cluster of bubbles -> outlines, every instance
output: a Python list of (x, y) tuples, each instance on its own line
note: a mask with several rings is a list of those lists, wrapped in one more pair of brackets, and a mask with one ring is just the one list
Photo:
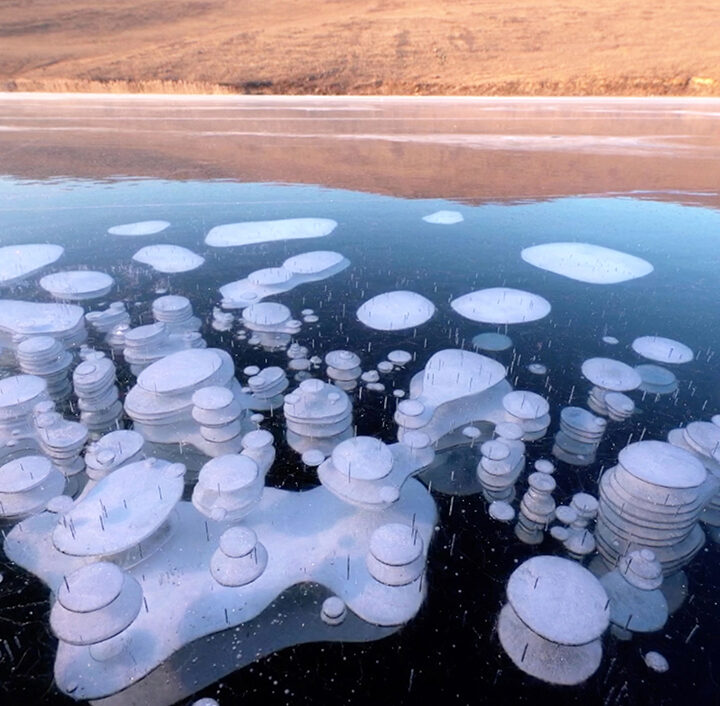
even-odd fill
[[(394, 388), (393, 375), (414, 365), (416, 354), (396, 347), (380, 360), (369, 361), (371, 348), (318, 351), (301, 334), (320, 319), (309, 307), (298, 318), (281, 302), (263, 300), (342, 273), (351, 262), (335, 251), (313, 250), (220, 287), (221, 302), (210, 313), (209, 326), (232, 342), (231, 351), (208, 345), (190, 299), (175, 294), (156, 297), (150, 310), (154, 321), (137, 326), (123, 301), (87, 313), (78, 303), (106, 298), (116, 285), (112, 275), (89, 270), (61, 270), (40, 278), (39, 285), (57, 304), (6, 299), (0, 307), (2, 361), (16, 373), (0, 380), (0, 517), (10, 526), (4, 546), (7, 557), (42, 578), (54, 595), (49, 624), (59, 641), (55, 673), (59, 688), (77, 698), (99, 699), (147, 683), (153, 670), (186, 645), (254, 620), (256, 645), (265, 610), (283, 591), (308, 580), (326, 588), (326, 595), (314, 618), (302, 617), (303, 639), (378, 639), (414, 618), (426, 593), (426, 558), (437, 513), (431, 492), (483, 494), (491, 518), (514, 526), (515, 538), (532, 548), (552, 536), (564, 556), (536, 555), (519, 565), (509, 578), (497, 625), (500, 644), (518, 669), (553, 684), (579, 684), (596, 671), (602, 658), (602, 636), (609, 627), (620, 640), (660, 629), (679, 606), (687, 580), (682, 571), (704, 545), (704, 522), (714, 540), (720, 537), (720, 418), (694, 422), (661, 440), (629, 442), (599, 479), (596, 494), (576, 493), (566, 505), (557, 502), (556, 462), (540, 457), (526, 474), (529, 445), (545, 438), (552, 423), (550, 401), (534, 391), (515, 390), (499, 357), (514, 345), (507, 332), (482, 331), (471, 340), (475, 352), (455, 347), (433, 352), (405, 389)], [(593, 463), (609, 426), (623, 424), (636, 413), (635, 390), (659, 396), (678, 392), (677, 376), (670, 368), (693, 360), (693, 351), (682, 343), (658, 336), (641, 336), (632, 342), (632, 351), (648, 362), (634, 365), (606, 356), (586, 359), (578, 371), (589, 384), (585, 407), (567, 404), (556, 418), (554, 460), (583, 468)], [(640, 258), (586, 243), (554, 243), (525, 248), (521, 258), (531, 265), (585, 283), (610, 284), (646, 276), (654, 268)], [(505, 327), (541, 320), (551, 313), (551, 302), (536, 294), (505, 286), (471, 291), (449, 302), (452, 312), (472, 322)], [(339, 224), (321, 217), (225, 224), (210, 229), (204, 243), (221, 248), (330, 235)], [(355, 315), (366, 328), (382, 332), (410, 331), (427, 324), (439, 309), (417, 291), (392, 290), (367, 298)], [(318, 485), (303, 494), (266, 485), (278, 441), (259, 425), (277, 413), (285, 421), (283, 440), (317, 476)], [(61, 259), (61, 246), (33, 244), (0, 248), (0, 286), (13, 287)], [(395, 443), (357, 434), (353, 414), (365, 391), (383, 395), (398, 431)], [(167, 275), (203, 267), (204, 257), (178, 245), (154, 244), (139, 249), (132, 259)], [(244, 384), (236, 377), (235, 343), (286, 353), (284, 366), (244, 366)], [(171, 227), (167, 221), (148, 221), (111, 227), (109, 234), (127, 238), (155, 235)], [(477, 447), (476, 464), (461, 479), (447, 461), (448, 450)], [(178, 700), (222, 675), (187, 666), (191, 677), (175, 687)], [(428, 224), (449, 226), (463, 220), (459, 212), (439, 211), (423, 218)], [(644, 661), (657, 672), (669, 668), (661, 654), (648, 651)], [(297, 631), (273, 637), (273, 650), (300, 640)], [(536, 359), (527, 366), (532, 374), (545, 377), (548, 368)], [(238, 667), (269, 648), (244, 649)], [(165, 639), (148, 642), (142, 635), (161, 631)], [(119, 382), (118, 367), (129, 371), (129, 381)], [(85, 344), (90, 326), (93, 348)]]

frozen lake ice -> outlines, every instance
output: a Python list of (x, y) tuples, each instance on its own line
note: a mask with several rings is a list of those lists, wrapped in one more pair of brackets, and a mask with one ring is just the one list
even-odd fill
[[(124, 571), (97, 569), (106, 588), (61, 557), (38, 573), (65, 586), (55, 603), (40, 580), (3, 557), (0, 567), (0, 681), (10, 703), (70, 704), (73, 646), (61, 647), (59, 680), (53, 677), (56, 643), (48, 638), (47, 616), (55, 604), (55, 629), (73, 641), (107, 637), (108, 632), (77, 634), (82, 609), (104, 610), (115, 593), (128, 603), (105, 623), (120, 635), (85, 647), (95, 675), (121, 675), (149, 654), (173, 653), (160, 628), (147, 631), (160, 595), (171, 617), (183, 567), (192, 566), (193, 602), (172, 636), (199, 635), (205, 623), (217, 626), (218, 643), (199, 641), (163, 660), (139, 700), (155, 703), (212, 698), (223, 703), (415, 703), (431, 701), (582, 704), (711, 703), (716, 694), (709, 656), (720, 650), (718, 496), (711, 484), (720, 467), (714, 443), (720, 406), (720, 340), (713, 316), (720, 294), (714, 255), (720, 226), (717, 104), (703, 101), (422, 101), (378, 99), (50, 98), (0, 98), (4, 175), (0, 181), (0, 282), (0, 436), (3, 453), (45, 461), (0, 460), (0, 500), (9, 512), (51, 508), (25, 527), (73, 552), (106, 555)], [(79, 482), (74, 455), (78, 429), (57, 420), (96, 420), (137, 384), (124, 350), (155, 317), (145, 347), (171, 334), (178, 367), (162, 364), (142, 377), (142, 406), (132, 394), (130, 408), (150, 431), (140, 454), (187, 465), (185, 500), (179, 500), (178, 476), (143, 477), (124, 488), (113, 464), (124, 452), (109, 439), (84, 452), (95, 485), (75, 504), (45, 495)], [(658, 621), (658, 595), (632, 618), (626, 607), (637, 598), (616, 575), (605, 581), (622, 600), (609, 611), (615, 622), (596, 644), (607, 614), (596, 582), (552, 567), (526, 578), (521, 592), (507, 581), (526, 561), (550, 555), (593, 571), (628, 533), (659, 549), (669, 616), (661, 632), (633, 632)], [(48, 378), (96, 369), (83, 388), (52, 405), (26, 383), (16, 381), (21, 364)], [(592, 592), (591, 610), (563, 597), (563, 577)], [(178, 688), (195, 664), (215, 675), (199, 692)], [(82, 344), (104, 351), (117, 368), (116, 394), (93, 353)], [(256, 614), (243, 622), (239, 602), (216, 603), (217, 596), (249, 596)], [(203, 366), (218, 348), (233, 361), (221, 374)], [(44, 341), (53, 334), (72, 355), (72, 367)], [(116, 541), (129, 526), (147, 555)], [(676, 480), (686, 455), (693, 455), (691, 483)], [(194, 486), (201, 488), (206, 516), (188, 501)], [(553, 654), (578, 659), (570, 668), (553, 663)], [(217, 448), (232, 449), (216, 463), (207, 456)], [(274, 461), (267, 462), (266, 431), (272, 435)], [(110, 175), (97, 153), (114, 155)], [(515, 613), (497, 620), (508, 598)], [(662, 442), (661, 453), (632, 455)], [(138, 603), (135, 579), (149, 603)], [(184, 435), (184, 445), (162, 442)]]

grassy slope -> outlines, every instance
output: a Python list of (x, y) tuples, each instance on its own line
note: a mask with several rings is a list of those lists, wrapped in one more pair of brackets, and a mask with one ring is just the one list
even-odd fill
[(117, 0), (108, 3), (95, 0), (5, 0), (0, 15), (0, 90), (100, 90), (178, 92), (436, 94), (617, 94), (659, 94), (720, 95), (720, 3), (710, 0), (388, 0)]

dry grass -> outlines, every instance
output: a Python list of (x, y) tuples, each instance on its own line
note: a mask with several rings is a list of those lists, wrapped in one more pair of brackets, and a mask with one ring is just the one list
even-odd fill
[(80, 91), (99, 92), (512, 95), (720, 95), (720, 3), (647, 0), (524, 0), (317, 0), (114, 0), (111, 4), (87, 0), (5, 0), (0, 18), (0, 88), (6, 90)]

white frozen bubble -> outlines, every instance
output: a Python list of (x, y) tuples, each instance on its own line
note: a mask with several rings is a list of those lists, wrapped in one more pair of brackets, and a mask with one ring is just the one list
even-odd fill
[(638, 372), (626, 364), (619, 361), (607, 358), (591, 358), (584, 362), (581, 369), (583, 376), (595, 385), (604, 389), (619, 392), (627, 391), (635, 389), (641, 384), (642, 380)]
[(319, 466), (325, 459), (325, 454), (318, 449), (309, 449), (303, 453), (302, 452), (301, 458), (303, 463), (308, 466), (313, 467)]
[(669, 670), (669, 664), (666, 658), (658, 652), (654, 651), (649, 651), (644, 656), (645, 664), (654, 671), (661, 673), (665, 672)]
[(102, 297), (108, 293), (114, 285), (114, 279), (109, 275), (103, 272), (87, 270), (77, 270), (73, 271), (65, 271), (47, 275), (39, 280), (40, 287), (58, 299), (79, 301)]
[(607, 335), (602, 337), (602, 341), (607, 344), (610, 345), (616, 345), (620, 342), (619, 341), (616, 337)]
[(433, 303), (421, 295), (411, 291), (398, 290), (383, 293), (372, 298), (361, 305), (357, 312), (358, 319), (369, 328), (385, 331), (396, 331), (420, 326), (429, 320), (435, 312), (435, 307)]
[(543, 375), (547, 374), (547, 367), (543, 364), (536, 362), (528, 364), (527, 368), (530, 373), (537, 375)]
[(498, 352), (506, 350), (512, 347), (513, 343), (511, 338), (507, 335), (493, 332), (484, 332), (473, 337), (472, 344), (474, 348), (490, 352)]
[[(223, 298), (222, 303), (223, 308), (241, 308), (260, 301), (265, 298), (291, 290), (304, 283), (319, 281), (339, 273), (350, 265), (350, 261), (339, 253), (328, 251), (313, 251), (300, 254), (287, 259), (280, 267), (269, 267), (252, 272), (246, 278), (229, 283), (219, 288)], [(304, 315), (313, 315), (313, 310), (305, 310), (309, 313)]]
[(363, 382), (370, 383), (375, 383), (379, 381), (379, 372), (376, 370), (370, 370), (362, 373), (361, 378)]
[(441, 210), (423, 217), (422, 220), (430, 224), (445, 225), (452, 225), (464, 221), (464, 218), (460, 212), (449, 210)]
[(662, 388), (675, 386), (677, 379), (673, 372), (663, 367), (651, 364), (642, 364), (634, 367), (641, 377), (643, 385), (645, 385)]
[(384, 392), (386, 388), (384, 384), (380, 383), (371, 383), (373, 382), (366, 384), (366, 388), (371, 391), (378, 392)]
[(402, 350), (394, 350), (389, 353), (387, 357), (389, 361), (395, 365), (400, 366), (404, 365), (408, 363), (412, 360), (412, 356), (409, 352)]
[(612, 249), (586, 243), (560, 242), (533, 246), (522, 250), (521, 256), (524, 261), (538, 268), (558, 274), (577, 281), (595, 284), (614, 284), (642, 277), (653, 271), (653, 266), (643, 259)]
[(170, 226), (169, 222), (161, 220), (151, 220), (114, 226), (108, 229), (109, 234), (121, 236), (142, 236), (155, 234), (163, 231)]
[(538, 459), (534, 464), (535, 470), (542, 473), (552, 474), (555, 472), (555, 468), (554, 464), (550, 461), (546, 459)]
[(495, 500), (489, 506), (488, 511), (491, 518), (503, 522), (511, 522), (515, 517), (515, 511), (511, 505), (505, 501)]
[(551, 312), (551, 304), (541, 296), (525, 291), (504, 287), (495, 287), (476, 291), (462, 296), (452, 301), (451, 306), (460, 315), (470, 320), (483, 323), (498, 324), (512, 324), (535, 321), (543, 318)]
[(666, 364), (680, 364), (692, 361), (694, 357), (693, 351), (689, 347), (682, 343), (672, 339), (656, 336), (644, 336), (635, 339), (632, 344), (633, 350), (641, 356), (649, 360)]
[(226, 224), (214, 227), (208, 233), (205, 239), (206, 244), (215, 247), (228, 247), (283, 240), (323, 237), (332, 233), (338, 224), (334, 220), (322, 218), (296, 218), (267, 221), (255, 221)]
[(198, 268), (205, 262), (204, 258), (188, 249), (181, 246), (164, 244), (158, 244), (144, 247), (133, 255), (133, 260), (149, 265), (158, 272), (171, 274), (190, 271)]
[[(295, 275), (302, 275), (307, 277), (324, 276), (329, 272), (333, 274), (341, 269), (345, 269), (349, 265), (349, 261), (341, 254), (333, 251), (312, 251), (299, 254), (291, 257), (285, 260), (282, 267)], [(308, 313), (313, 314), (312, 309)]]
[(15, 283), (39, 271), (43, 268), (57, 261), (63, 254), (64, 248), (58, 245), (48, 244), (23, 244), (0, 247), (0, 286)]
[(29, 336), (46, 335), (56, 338), (67, 347), (83, 342), (87, 336), (84, 324), (84, 311), (80, 306), (63, 303), (50, 303), (9, 300), (0, 300), (0, 345), (12, 345), (13, 336), (25, 337)]

